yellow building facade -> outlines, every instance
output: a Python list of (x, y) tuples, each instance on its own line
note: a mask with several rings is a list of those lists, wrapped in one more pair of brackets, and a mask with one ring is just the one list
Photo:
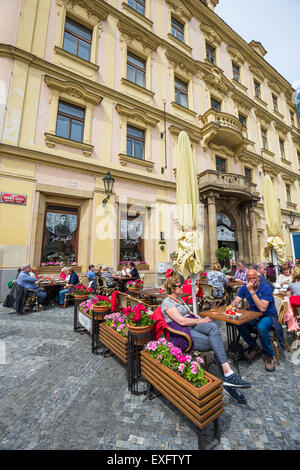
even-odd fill
[[(300, 220), (299, 203), (300, 133), (292, 87), (265, 59), (266, 51), (258, 41), (247, 43), (214, 13), (215, 0), (16, 0), (0, 4), (0, 181), (1, 193), (0, 216), (0, 284), (2, 297), (17, 268), (26, 262), (36, 266), (53, 262), (77, 263), (84, 273), (90, 263), (110, 266), (117, 271), (121, 261), (138, 260), (147, 285), (155, 285), (158, 263), (167, 263), (176, 247), (176, 146), (179, 133), (182, 129), (188, 133), (197, 163), (200, 198), (204, 215), (205, 261), (207, 265), (214, 261), (217, 246), (228, 246), (233, 249), (236, 259), (244, 258), (246, 262), (263, 261), (263, 249), (266, 236), (263, 210), (262, 189), (264, 174), (270, 174), (275, 185), (282, 213), (284, 239), (291, 258), (290, 231), (298, 231)], [(113, 193), (106, 207), (102, 204), (105, 194), (103, 179), (109, 170), (114, 179)], [(289, 214), (292, 210), (295, 217), (291, 226)]]

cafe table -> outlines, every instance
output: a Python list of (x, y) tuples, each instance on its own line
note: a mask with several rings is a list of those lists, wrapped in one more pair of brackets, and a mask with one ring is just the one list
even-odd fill
[(59, 279), (52, 282), (51, 282), (47, 280), (42, 280), (38, 282), (38, 287), (45, 289), (47, 293), (49, 301), (49, 304), (53, 307), (55, 304), (55, 296), (59, 289), (59, 288), (64, 287), (65, 283), (65, 281), (63, 280), (59, 280)]
[(240, 376), (239, 363), (238, 365), (239, 353), (241, 348), (241, 344), (238, 337), (236, 325), (237, 327), (262, 316), (262, 313), (243, 309), (236, 310), (242, 315), (234, 318), (229, 315), (225, 313), (227, 307), (218, 307), (218, 308), (206, 311), (199, 312), (199, 316), (208, 317), (214, 320), (218, 320), (222, 321), (226, 323), (228, 346), (228, 352), (232, 357), (237, 368), (238, 373)]

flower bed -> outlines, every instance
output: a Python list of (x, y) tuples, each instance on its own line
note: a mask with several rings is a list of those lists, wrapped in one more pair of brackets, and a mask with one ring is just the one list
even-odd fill
[(86, 300), (79, 305), (80, 310), (82, 313), (90, 318), (92, 318), (94, 311), (94, 318), (97, 320), (103, 320), (105, 315), (107, 315), (107, 313), (110, 309), (111, 303), (109, 298), (105, 296), (101, 296), (99, 295), (95, 297), (96, 298)]
[(193, 361), (191, 356), (182, 354), (181, 350), (175, 347), (163, 339), (161, 339), (156, 342), (151, 342), (146, 346), (146, 350), (141, 351), (141, 370), (142, 376), (158, 390), (171, 402), (201, 429), (214, 420), (224, 411), (222, 397), (222, 381), (202, 369), (199, 361)]

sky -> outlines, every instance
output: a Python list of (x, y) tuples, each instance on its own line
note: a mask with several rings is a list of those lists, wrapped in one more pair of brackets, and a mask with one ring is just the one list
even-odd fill
[(300, 87), (300, 0), (219, 0), (219, 4), (214, 11), (236, 32), (247, 42), (254, 40), (261, 42), (267, 52), (265, 59), (272, 66), (287, 80), (295, 87), (295, 83), (297, 80)]

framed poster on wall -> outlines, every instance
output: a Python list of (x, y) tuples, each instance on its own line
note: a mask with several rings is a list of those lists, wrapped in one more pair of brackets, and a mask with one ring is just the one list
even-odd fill
[(63, 262), (70, 265), (73, 262), (77, 262), (78, 240), (78, 235), (79, 209), (70, 207), (47, 205), (45, 215), (45, 216), (41, 262)]

